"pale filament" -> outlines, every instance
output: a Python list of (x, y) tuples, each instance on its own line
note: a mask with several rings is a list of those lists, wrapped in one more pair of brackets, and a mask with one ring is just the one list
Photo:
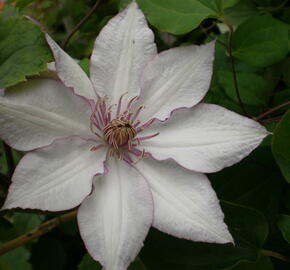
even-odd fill
[[(131, 111), (134, 103), (138, 100), (137, 96), (131, 99), (125, 107), (122, 103), (123, 97), (128, 93), (124, 93), (119, 99), (118, 104), (114, 104), (110, 106), (107, 106), (108, 97), (100, 98), (96, 103), (91, 118), (91, 131), (105, 142), (91, 148), (91, 151), (96, 151), (102, 147), (106, 146), (109, 147), (108, 154), (110, 156), (114, 156), (131, 164), (136, 162), (131, 157), (131, 155), (136, 156), (138, 161), (146, 156), (146, 153), (144, 149), (142, 151), (136, 148), (139, 146), (141, 141), (150, 139), (158, 135), (160, 133), (156, 133), (148, 136), (138, 137), (138, 133), (149, 127), (154, 123), (154, 119), (150, 120), (143, 124), (141, 122), (138, 118), (141, 112), (145, 107), (140, 105), (135, 111)], [(116, 110), (113, 118), (112, 108), (116, 105)], [(122, 111), (122, 106), (125, 109)]]

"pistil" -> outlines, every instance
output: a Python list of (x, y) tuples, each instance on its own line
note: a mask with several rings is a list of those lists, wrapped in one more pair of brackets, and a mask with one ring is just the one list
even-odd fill
[(126, 120), (113, 119), (109, 124), (108, 124), (103, 128), (104, 138), (107, 142), (109, 144), (115, 149), (117, 149), (121, 146), (128, 145), (129, 150), (131, 147), (131, 142), (133, 138), (137, 135), (137, 133), (134, 127), (132, 126), (130, 121)]
[[(134, 103), (138, 101), (138, 97), (137, 96), (133, 98), (126, 104), (122, 104), (124, 93), (119, 99), (118, 103), (110, 106), (107, 105), (108, 98), (106, 97), (100, 98), (96, 103), (91, 116), (91, 131), (104, 142), (99, 145), (92, 147), (91, 151), (95, 151), (102, 147), (109, 146), (108, 151), (108, 156), (114, 156), (129, 163), (134, 163), (146, 156), (145, 150), (139, 150), (138, 147), (141, 141), (150, 139), (158, 135), (160, 133), (156, 133), (148, 136), (138, 137), (139, 133), (153, 124), (154, 118), (144, 123), (138, 120), (140, 114), (145, 107), (141, 105), (133, 110), (132, 108)], [(132, 156), (137, 156), (137, 161), (133, 161)], [(115, 110), (112, 108), (116, 106)]]

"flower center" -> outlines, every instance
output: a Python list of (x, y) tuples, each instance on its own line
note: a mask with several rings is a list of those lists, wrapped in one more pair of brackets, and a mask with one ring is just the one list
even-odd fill
[[(90, 126), (91, 130), (101, 141), (101, 143), (96, 145), (91, 148), (91, 151), (96, 151), (101, 148), (109, 145), (108, 150), (109, 156), (114, 156), (131, 164), (135, 163), (139, 160), (146, 156), (145, 150), (140, 150), (139, 146), (141, 142), (152, 138), (158, 135), (160, 133), (144, 136), (140, 136), (140, 133), (145, 129), (152, 125), (155, 119), (151, 119), (144, 123), (138, 120), (139, 115), (144, 108), (144, 106), (140, 106), (136, 109), (132, 110), (133, 103), (139, 100), (137, 96), (132, 98), (127, 104), (122, 104), (122, 99), (125, 94), (123, 94), (119, 99), (118, 104), (116, 104), (116, 110), (111, 110), (115, 105), (107, 106), (107, 97), (99, 98), (95, 105), (94, 109), (92, 113)], [(138, 157), (134, 162), (133, 156)]]
[(108, 144), (109, 144), (114, 147), (113, 148), (117, 149), (121, 146), (128, 144), (129, 148), (131, 148), (131, 141), (137, 134), (137, 132), (129, 120), (126, 120), (114, 119), (103, 128), (104, 139), (106, 140)]

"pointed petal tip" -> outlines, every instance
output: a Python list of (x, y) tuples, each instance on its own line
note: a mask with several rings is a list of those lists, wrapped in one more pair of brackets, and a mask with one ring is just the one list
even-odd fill
[(135, 0), (133, 0), (127, 7), (127, 8), (134, 9), (138, 9), (139, 8), (138, 5)]
[[(146, 182), (138, 172), (131, 167), (128, 167), (125, 162), (113, 161), (115, 159), (110, 159), (110, 169), (109, 174), (95, 179), (95, 188), (91, 194), (85, 199), (79, 209), (77, 218), (81, 236), (88, 251), (92, 257), (103, 265), (103, 269), (112, 270), (125, 270), (128, 266), (135, 258), (143, 245), (144, 240), (152, 223), (153, 215), (153, 203), (149, 187)], [(135, 185), (130, 184), (133, 178)]]
[(233, 238), (230, 232), (228, 230), (226, 231), (225, 232), (223, 236), (223, 239), (222, 239), (216, 243), (225, 244), (231, 244), (235, 245), (234, 239)]

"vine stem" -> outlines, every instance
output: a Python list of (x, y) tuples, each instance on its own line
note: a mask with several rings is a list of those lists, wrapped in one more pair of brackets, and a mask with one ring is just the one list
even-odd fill
[[(265, 119), (259, 120), (260, 123), (265, 124), (279, 122), (282, 118), (282, 116), (278, 116), (278, 117), (271, 118), (269, 119)], [(252, 119), (255, 120), (255, 118)]]
[(80, 22), (75, 26), (67, 37), (64, 41), (62, 46), (64, 50), (67, 46), (69, 42), (72, 37), (80, 28), (93, 14), (98, 7), (101, 1), (102, 0), (97, 0), (93, 7), (92, 8)]
[(240, 106), (242, 110), (245, 115), (248, 115), (247, 111), (246, 111), (239, 92), (237, 76), (235, 66), (235, 62), (232, 51), (232, 44), (233, 32), (233, 27), (228, 21), (224, 20), (224, 24), (228, 27), (229, 31), (228, 40), (228, 52), (230, 57), (232, 72), (233, 76), (233, 80), (236, 93), (239, 103)]
[(253, 119), (257, 121), (261, 120), (262, 119), (276, 111), (286, 106), (290, 105), (290, 101), (288, 101), (269, 110), (264, 113), (263, 113), (258, 116), (254, 118)]
[(70, 212), (49, 220), (49, 221), (45, 222), (35, 229), (30, 232), (23, 235), (17, 238), (7, 242), (0, 246), (0, 255), (2, 255), (10, 251), (27, 243), (49, 232), (57, 226), (76, 217), (77, 211), (78, 210), (75, 210)]
[(279, 253), (269, 250), (261, 250), (261, 254), (266, 256), (275, 258), (285, 262), (290, 263), (290, 259), (283, 255)]

